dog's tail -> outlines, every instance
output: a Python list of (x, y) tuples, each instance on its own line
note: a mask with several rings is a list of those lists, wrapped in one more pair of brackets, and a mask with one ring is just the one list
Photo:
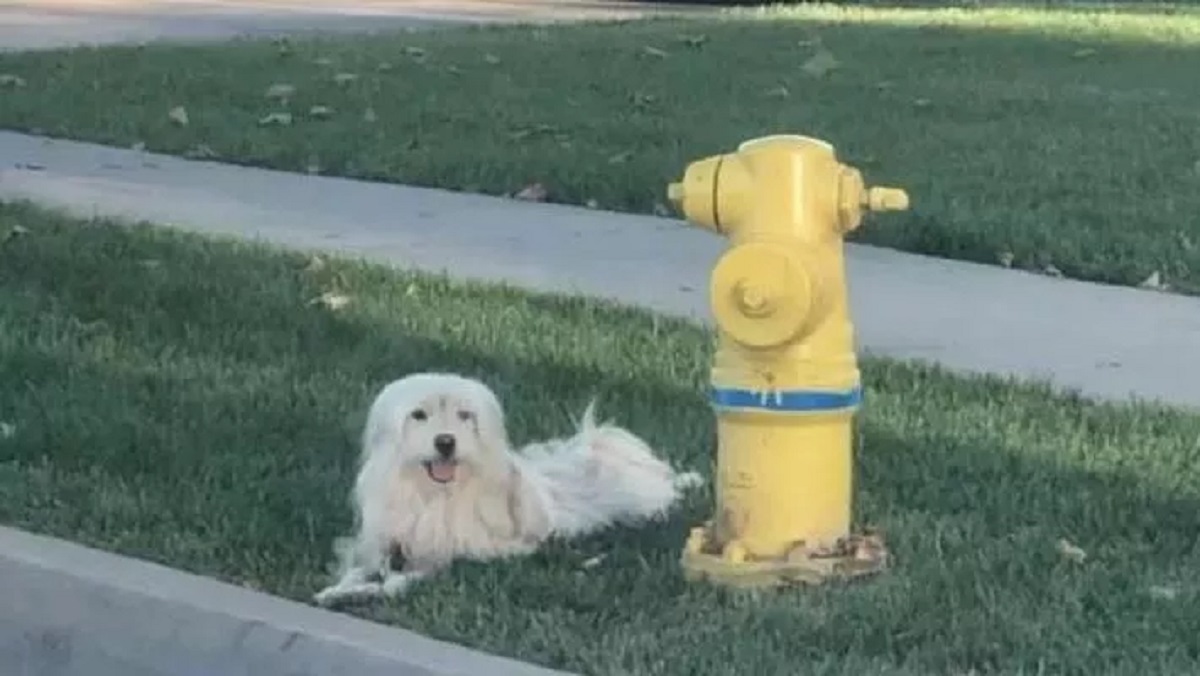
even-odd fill
[(693, 472), (677, 472), (664, 460), (658, 457), (647, 442), (627, 429), (600, 419), (597, 414), (597, 404), (593, 398), (579, 419), (576, 434), (570, 439), (560, 441), (558, 446), (544, 447), (545, 452), (529, 456), (543, 478), (558, 518), (557, 530), (563, 535), (577, 535), (615, 521), (635, 521), (662, 516), (681, 496), (681, 492), (695, 486), (699, 477)]

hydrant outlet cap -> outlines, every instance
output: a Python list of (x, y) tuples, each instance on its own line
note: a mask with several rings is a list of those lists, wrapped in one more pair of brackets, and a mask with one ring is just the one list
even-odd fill
[(667, 196), (670, 201), (677, 203), (682, 202), (685, 196), (685, 189), (682, 183), (669, 183), (667, 190)]
[(900, 211), (907, 210), (909, 206), (909, 199), (907, 194), (903, 189), (877, 187), (869, 189), (867, 197), (867, 205), (870, 211)]

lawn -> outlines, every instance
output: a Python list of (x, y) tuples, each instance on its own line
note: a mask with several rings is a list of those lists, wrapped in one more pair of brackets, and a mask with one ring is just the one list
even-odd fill
[(648, 213), (665, 213), (665, 187), (694, 159), (733, 148), (743, 139), (776, 132), (800, 132), (828, 139), (872, 180), (907, 187), (915, 207), (891, 226), (866, 229), (855, 238), (889, 247), (1114, 283), (1137, 284), (1152, 278), (1176, 291), (1200, 294), (1200, 86), (1200, 13), (1184, 11), (846, 9), (811, 8), (735, 13), (719, 18), (545, 28), (495, 27), (275, 42), (249, 41), (201, 47), (144, 46), (0, 55), (0, 73), (10, 77), (0, 96), (0, 127), (242, 163), (497, 194), (513, 194), (540, 183), (553, 201)]
[[(331, 540), (351, 523), (346, 501), (363, 407), (382, 383), (413, 370), (450, 369), (484, 378), (503, 395), (516, 442), (563, 432), (593, 392), (600, 395), (601, 411), (646, 436), (681, 466), (709, 471), (713, 422), (704, 397), (710, 337), (696, 326), (594, 301), (467, 285), (360, 264), (189, 236), (149, 227), (123, 228), (65, 221), (22, 206), (0, 206), (0, 520), (306, 601), (322, 583)], [(553, 544), (531, 559), (488, 565), (462, 565), (398, 603), (363, 609), (367, 617), (491, 651), (591, 674), (964, 674), (968, 673), (1179, 674), (1200, 672), (1200, 598), (1197, 510), (1200, 505), (1200, 417), (1159, 408), (1099, 405), (1034, 386), (952, 376), (937, 370), (875, 359), (864, 364), (868, 396), (857, 455), (859, 521), (885, 529), (897, 563), (892, 572), (860, 585), (747, 596), (684, 582), (676, 561), (687, 527), (709, 515), (710, 496), (695, 496), (664, 526), (616, 530), (578, 542)]]

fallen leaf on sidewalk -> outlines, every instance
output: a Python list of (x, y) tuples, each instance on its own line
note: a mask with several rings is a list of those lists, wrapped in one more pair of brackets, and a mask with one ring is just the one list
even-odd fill
[(189, 116), (186, 109), (182, 106), (176, 106), (168, 112), (168, 119), (179, 126), (183, 127), (189, 125)]
[(19, 76), (12, 74), (0, 74), (0, 87), (9, 88), (21, 88), (26, 86), (26, 80)]
[(259, 119), (257, 123), (261, 126), (288, 126), (292, 124), (293, 118), (291, 114), (287, 112), (273, 112)]
[(289, 99), (295, 95), (296, 91), (296, 86), (285, 83), (276, 83), (268, 87), (264, 94), (266, 98), (270, 99), (283, 101)]
[(839, 67), (839, 63), (832, 53), (826, 49), (822, 49), (806, 61), (802, 66), (802, 70), (809, 75), (815, 77), (822, 77)]
[(1045, 275), (1058, 278), (1064, 278), (1064, 273), (1060, 270), (1053, 264), (1048, 264), (1043, 267), (1042, 271)]
[(1060, 555), (1069, 560), (1076, 563), (1083, 563), (1087, 557), (1087, 553), (1083, 549), (1064, 538), (1058, 541), (1057, 545), (1057, 549)]
[(516, 193), (513, 197), (518, 200), (538, 202), (544, 201), (548, 196), (548, 192), (542, 184), (538, 183), (534, 183), (527, 186)]

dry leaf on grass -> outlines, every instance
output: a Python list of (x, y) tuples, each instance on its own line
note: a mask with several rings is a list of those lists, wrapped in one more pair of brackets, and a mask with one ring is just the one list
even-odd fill
[(0, 439), (11, 439), (16, 435), (17, 427), (13, 424), (8, 422), (0, 421)]
[(765, 92), (766, 96), (771, 98), (784, 99), (790, 97), (790, 91), (786, 86), (780, 85)]
[(218, 153), (206, 144), (200, 143), (186, 149), (183, 154), (185, 158), (203, 160), (210, 159), (214, 159), (218, 157)]
[(707, 35), (701, 34), (690, 35), (682, 34), (677, 37), (678, 41), (690, 48), (698, 48), (704, 45), (709, 39)]
[(663, 59), (667, 58), (669, 55), (667, 51), (651, 46), (645, 46), (641, 49), (643, 54), (654, 58)]
[(392, 63), (384, 61), (377, 64), (376, 71), (382, 73), (394, 71), (395, 67)]
[(329, 119), (333, 114), (333, 109), (327, 106), (321, 105), (314, 105), (309, 110), (309, 116), (316, 119)]
[(378, 119), (377, 114), (373, 108), (369, 107), (364, 110), (363, 116), (363, 121), (367, 123), (375, 123)]
[(293, 85), (285, 83), (276, 83), (268, 87), (264, 94), (265, 98), (277, 100), (287, 100), (294, 96), (297, 88)]
[(322, 256), (313, 254), (309, 259), (305, 267), (305, 272), (312, 273), (318, 273), (326, 267), (326, 262)]
[(189, 125), (189, 116), (186, 109), (182, 106), (176, 106), (168, 111), (168, 117), (170, 121), (179, 126), (183, 127)]
[(602, 563), (606, 556), (605, 554), (601, 554), (592, 557), (584, 561), (579, 566), (584, 569), (589, 569), (594, 568)]
[(410, 46), (404, 48), (404, 52), (408, 57), (419, 60), (426, 58), (428, 55), (428, 51), (420, 47)]
[(1014, 253), (1007, 251), (1003, 251), (998, 254), (998, 261), (1004, 268), (1010, 268), (1014, 265), (1015, 258)]
[(926, 108), (932, 106), (932, 100), (925, 98), (918, 98), (913, 100), (913, 105), (918, 108)]
[(25, 87), (27, 83), (25, 79), (14, 74), (0, 74), (0, 87), (7, 88), (18, 88)]
[(828, 50), (822, 49), (807, 60), (801, 67), (804, 72), (813, 77), (822, 77), (839, 67), (839, 63), (832, 53)]
[(1153, 598), (1163, 600), (1174, 600), (1179, 596), (1179, 591), (1176, 587), (1156, 585), (1157, 586), (1151, 586), (1148, 590), (1149, 595)]
[(313, 63), (319, 66), (326, 67), (332, 65), (333, 63), (332, 59), (325, 57), (319, 57), (314, 59)]
[(483, 60), (487, 63), (493, 65), (497, 65), (501, 63), (501, 59), (497, 56), (493, 54), (489, 53), (484, 55)]
[(523, 188), (514, 194), (513, 198), (524, 201), (543, 202), (548, 196), (548, 191), (541, 183), (533, 183)]
[(1057, 546), (1057, 552), (1066, 559), (1076, 563), (1083, 563), (1087, 557), (1087, 553), (1083, 549), (1064, 538), (1058, 541)]
[(339, 85), (346, 85), (356, 81), (359, 77), (356, 73), (341, 72), (334, 75), (333, 78), (334, 82)]
[(30, 230), (18, 224), (13, 226), (7, 231), (2, 239), (0, 239), (0, 243), (8, 242), (9, 241), (28, 234)]
[(633, 156), (633, 151), (626, 150), (612, 155), (608, 159), (608, 164), (622, 164), (628, 162)]
[(331, 310), (336, 311), (345, 307), (352, 301), (348, 296), (332, 291), (327, 291), (309, 302), (310, 305), (321, 305)]
[(291, 113), (285, 112), (272, 112), (258, 120), (259, 126), (288, 126), (292, 124), (293, 120)]
[(1169, 290), (1169, 285), (1162, 280), (1162, 274), (1158, 271), (1154, 271), (1144, 280), (1139, 285), (1139, 287), (1147, 290), (1164, 291)]
[(1096, 54), (1097, 50), (1093, 48), (1082, 48), (1073, 52), (1072, 56), (1076, 58), (1084, 58), (1092, 56)]

